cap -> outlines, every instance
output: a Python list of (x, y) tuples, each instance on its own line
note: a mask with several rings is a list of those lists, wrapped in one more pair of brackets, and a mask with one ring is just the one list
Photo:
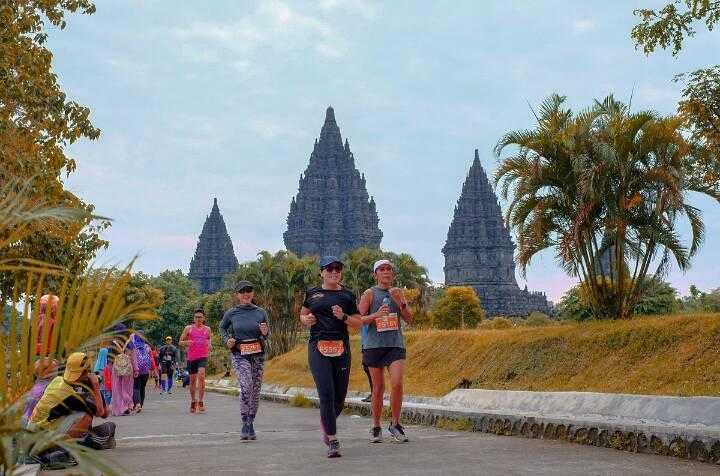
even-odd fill
[(335, 256), (324, 256), (320, 258), (319, 263), (320, 268), (322, 269), (334, 263), (339, 263), (339, 264), (344, 266), (344, 264), (340, 259)]
[(240, 280), (235, 286), (235, 292), (238, 292), (245, 288), (249, 288), (254, 289), (255, 285), (251, 282), (246, 280)]
[(166, 336), (165, 339), (165, 341), (172, 341), (172, 337), (170, 336)]
[(394, 264), (389, 260), (385, 259), (381, 259), (381, 260), (376, 261), (373, 266), (373, 272), (376, 272), (378, 268), (384, 265), (389, 265), (394, 271), (395, 267)]
[(65, 369), (63, 377), (66, 381), (73, 382), (77, 381), (82, 375), (87, 368), (88, 363), (87, 354), (80, 352), (71, 353), (66, 362)]

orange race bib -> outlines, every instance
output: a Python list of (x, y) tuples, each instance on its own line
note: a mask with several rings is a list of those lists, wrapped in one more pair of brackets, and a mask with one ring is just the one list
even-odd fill
[(263, 351), (262, 346), (260, 341), (256, 340), (257, 341), (246, 342), (242, 342), (239, 344), (240, 354), (243, 355), (250, 355), (260, 353)]
[(344, 354), (344, 344), (342, 340), (319, 340), (317, 343), (317, 348), (320, 353), (325, 356), (330, 357), (338, 357)]
[(376, 328), (377, 332), (393, 331), (397, 331), (399, 328), (399, 321), (398, 317), (396, 313), (389, 313), (386, 317), (380, 318), (375, 319)]

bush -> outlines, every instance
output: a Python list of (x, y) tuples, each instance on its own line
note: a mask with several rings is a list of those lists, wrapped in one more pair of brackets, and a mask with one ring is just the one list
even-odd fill
[(299, 393), (290, 398), (289, 403), (291, 406), (304, 408), (308, 408), (313, 406), (313, 402), (307, 397), (303, 393)]
[(485, 313), (481, 306), (480, 300), (475, 291), (472, 287), (462, 286), (453, 286), (447, 288), (443, 296), (436, 301), (432, 309), (432, 322), (434, 327), (445, 329), (470, 328), (477, 327), (478, 323), (483, 319)]
[(526, 326), (537, 327), (550, 325), (555, 324), (553, 320), (543, 313), (534, 311), (525, 319), (519, 323)]
[(498, 316), (491, 319), (485, 320), (479, 323), (478, 328), (481, 329), (506, 329), (514, 327), (515, 323), (510, 319), (505, 317)]

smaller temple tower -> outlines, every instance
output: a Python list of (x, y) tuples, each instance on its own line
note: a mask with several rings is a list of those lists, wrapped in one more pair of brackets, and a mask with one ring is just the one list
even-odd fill
[(189, 275), (191, 279), (202, 293), (213, 293), (221, 289), (223, 285), (223, 280), (226, 275), (235, 272), (238, 267), (238, 261), (234, 253), (231, 239), (227, 231), (225, 223), (218, 206), (217, 199), (215, 197), (211, 213), (207, 217), (200, 235), (194, 256), (191, 261)]
[(462, 192), (455, 208), (453, 219), (448, 232), (446, 243), (442, 250), (445, 257), (445, 285), (473, 286), (480, 299), (482, 306), (489, 315), (524, 316), (535, 310), (550, 314), (550, 306), (544, 294), (520, 289), (515, 278), (514, 246), (502, 216), (502, 212), (492, 187), (480, 162), (478, 151), (476, 148), (474, 160), (463, 185)]

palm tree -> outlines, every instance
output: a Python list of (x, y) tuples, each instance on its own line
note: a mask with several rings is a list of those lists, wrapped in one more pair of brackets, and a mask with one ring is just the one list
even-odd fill
[[(5, 329), (0, 331), (0, 473), (11, 474), (23, 455), (37, 454), (52, 446), (61, 446), (68, 450), (80, 464), (79, 472), (117, 473), (85, 449), (51, 430), (30, 431), (22, 427), (21, 420), (24, 397), (33, 385), (33, 367), (40, 354), (60, 361), (74, 351), (96, 349), (100, 342), (109, 336), (108, 329), (120, 320), (154, 318), (153, 304), (140, 301), (130, 303), (125, 298), (131, 277), (130, 266), (120, 271), (110, 269), (101, 274), (90, 269), (82, 274), (30, 259), (0, 259), (0, 273), (11, 273), (16, 277), (12, 295), (0, 295), (0, 305), (4, 308)], [(75, 221), (87, 211), (55, 206), (51, 203), (39, 202), (32, 192), (32, 180), (21, 182), (12, 180), (0, 186), (0, 252), (22, 239), (36, 226), (45, 223), (49, 226)], [(40, 327), (40, 296), (50, 289), (49, 278), (60, 285), (53, 291), (59, 298), (57, 315), (51, 332), (49, 325)]]
[[(508, 132), (495, 147), (498, 156), (509, 146), (517, 147), (517, 153), (503, 160), (494, 177), (504, 199), (511, 197), (506, 216), (507, 223), (516, 233), (518, 244), (517, 260), (524, 273), (533, 257), (542, 250), (554, 248), (558, 262), (570, 275), (579, 277), (583, 292), (597, 317), (623, 318), (628, 317), (650, 277), (660, 278), (667, 270), (672, 258), (682, 271), (688, 268), (704, 237), (704, 228), (701, 211), (687, 202), (688, 194), (695, 192), (709, 196), (720, 202), (720, 191), (694, 173), (691, 166), (696, 145), (689, 142), (682, 134), (683, 121), (676, 117), (660, 117), (652, 111), (630, 112), (629, 107), (610, 96), (577, 114), (563, 107), (565, 97), (553, 95), (542, 103), (537, 116), (537, 126), (531, 130)], [(689, 221), (691, 232), (690, 245), (684, 244), (677, 229), (678, 221), (683, 216)]]

